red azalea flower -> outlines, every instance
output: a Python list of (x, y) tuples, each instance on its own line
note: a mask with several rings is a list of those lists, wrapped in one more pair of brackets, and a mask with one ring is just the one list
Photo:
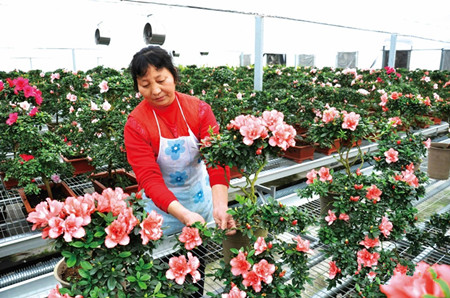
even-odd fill
[(336, 262), (335, 261), (331, 261), (330, 263), (329, 261), (329, 277), (330, 279), (334, 279), (337, 274), (340, 273), (341, 273), (341, 269), (336, 266)]
[(11, 125), (15, 123), (17, 121), (18, 117), (18, 113), (11, 113), (10, 112), (9, 117), (6, 121), (6, 124)]
[(33, 155), (23, 154), (18, 155), (25, 161), (27, 162), (28, 161), (34, 159), (34, 156)]

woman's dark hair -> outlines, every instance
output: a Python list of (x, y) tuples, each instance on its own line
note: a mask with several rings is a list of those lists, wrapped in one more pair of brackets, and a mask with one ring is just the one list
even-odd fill
[(158, 46), (149, 46), (142, 49), (134, 55), (132, 60), (129, 66), (129, 70), (131, 74), (133, 80), (134, 86), (135, 91), (139, 91), (138, 89), (137, 78), (141, 77), (145, 75), (147, 71), (149, 66), (152, 65), (158, 69), (165, 68), (169, 70), (173, 76), (176, 84), (178, 81), (178, 74), (177, 70), (173, 64), (172, 59), (168, 52)]

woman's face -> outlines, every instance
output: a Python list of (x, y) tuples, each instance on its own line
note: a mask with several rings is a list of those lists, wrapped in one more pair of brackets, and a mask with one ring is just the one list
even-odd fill
[(168, 69), (164, 68), (158, 69), (154, 66), (150, 65), (145, 75), (141, 77), (137, 78), (138, 88), (141, 94), (152, 106), (157, 107), (165, 107), (170, 105), (174, 101), (175, 97), (175, 83), (174, 78), (172, 74)]

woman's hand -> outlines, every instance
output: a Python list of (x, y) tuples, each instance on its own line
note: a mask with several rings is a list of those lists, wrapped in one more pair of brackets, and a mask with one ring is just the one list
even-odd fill
[(212, 187), (213, 203), (213, 217), (217, 226), (221, 229), (228, 229), (226, 235), (232, 235), (236, 233), (234, 229), (236, 226), (235, 222), (231, 215), (227, 213), (228, 207), (228, 190), (227, 186), (218, 184)]
[(227, 213), (228, 207), (224, 207), (226, 208), (214, 208), (213, 213), (214, 220), (217, 226), (221, 229), (229, 229), (229, 231), (227, 231), (226, 235), (232, 235), (236, 233), (234, 229), (236, 226), (235, 222), (231, 215)]
[(205, 221), (203, 217), (199, 214), (194, 212), (188, 211), (184, 217), (183, 221), (182, 222), (187, 226), (189, 226), (196, 222), (201, 222), (202, 224), (206, 222)]

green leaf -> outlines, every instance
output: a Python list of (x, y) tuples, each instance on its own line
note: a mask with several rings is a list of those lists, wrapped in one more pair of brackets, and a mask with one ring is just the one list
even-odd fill
[(235, 248), (230, 248), (230, 251), (235, 254), (238, 254), (239, 252), (239, 250)]
[(146, 274), (145, 274), (139, 279), (142, 281), (146, 281), (150, 279), (151, 278), (150, 275)]
[(67, 259), (71, 257), (72, 256), (74, 255), (70, 252), (66, 251), (62, 251), (61, 254), (61, 255)]
[(66, 263), (69, 268), (75, 266), (75, 265), (77, 261), (77, 259), (75, 255), (71, 255), (73, 256), (70, 256), (70, 258), (66, 260)]
[(107, 286), (110, 291), (114, 290), (117, 282), (116, 281), (114, 278), (115, 277), (110, 276), (112, 277), (109, 277), (107, 282)]
[(126, 252), (121, 252), (119, 255), (120, 257), (125, 258), (131, 256), (131, 252), (129, 251), (124, 251)]
[(78, 272), (79, 273), (81, 277), (88, 279), (90, 276), (88, 272), (83, 269), (79, 269)]
[(362, 291), (361, 290), (359, 284), (355, 284), (355, 287), (358, 292)]
[(441, 289), (445, 295), (445, 297), (450, 297), (450, 290), (449, 286), (443, 279), (439, 278), (440, 279), (434, 279), (434, 281), (438, 283)]
[(102, 237), (105, 233), (104, 231), (98, 231), (93, 235), (98, 238), (98, 237)]
[(138, 284), (140, 288), (144, 290), (148, 288), (147, 287), (146, 283), (139, 281), (138, 280)]
[(93, 267), (89, 262), (85, 261), (81, 261), (80, 264), (82, 268), (86, 270), (90, 270), (94, 268)]
[(127, 278), (126, 279), (130, 282), (136, 282), (136, 278), (133, 276), (127, 276)]
[(70, 244), (70, 245), (76, 247), (76, 248), (80, 248), (84, 246), (84, 243), (80, 241), (76, 241), (71, 243)]
[(162, 285), (161, 282), (158, 282), (153, 292), (153, 294), (155, 294), (159, 292), (161, 288)]

